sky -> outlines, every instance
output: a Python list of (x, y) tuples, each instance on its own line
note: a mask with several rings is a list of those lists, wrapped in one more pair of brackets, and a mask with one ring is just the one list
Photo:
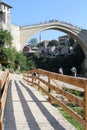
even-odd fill
[[(84, 29), (87, 29), (87, 0), (4, 0), (2, 1), (12, 6), (11, 13), (11, 20), (12, 24), (18, 25), (21, 26), (34, 24), (43, 23), (46, 21), (53, 20), (53, 19), (65, 22), (70, 23), (73, 25), (77, 26)], [(65, 33), (58, 31), (48, 30), (50, 31), (47, 31), (41, 32), (42, 40), (50, 40), (55, 39), (57, 40), (59, 36), (64, 35), (65, 35)], [(39, 33), (35, 35), (31, 38), (35, 38), (39, 39), (39, 37), (40, 33)]]

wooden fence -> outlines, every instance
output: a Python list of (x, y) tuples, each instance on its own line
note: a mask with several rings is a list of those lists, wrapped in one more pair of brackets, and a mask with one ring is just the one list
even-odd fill
[(7, 93), (8, 86), (9, 76), (9, 72), (7, 69), (6, 71), (1, 74), (3, 75), (0, 75), (0, 130), (2, 130), (3, 123), (4, 113), (6, 101)]
[[(83, 125), (84, 129), (85, 130), (87, 130), (87, 79), (85, 78), (75, 77), (64, 75), (59, 74), (46, 71), (40, 69), (37, 69), (33, 70), (27, 71), (23, 73), (23, 79), (28, 83), (26, 84), (31, 84), (32, 86), (36, 86), (38, 90), (43, 90), (43, 91), (48, 97), (49, 101), (51, 100), (61, 107), (78, 122), (82, 125)], [(74, 111), (69, 107), (68, 106), (64, 101), (65, 99), (73, 104), (77, 105), (77, 106), (82, 108), (84, 111), (84, 115), (82, 116), (76, 112)], [(82, 92), (83, 93), (83, 97), (82, 98), (73, 94), (69, 92), (64, 90), (63, 87), (63, 86), (72, 88), (76, 90), (77, 88), (77, 90)], [(57, 94), (62, 96), (62, 99), (64, 100), (59, 100), (61, 99), (57, 96)], [(36, 76), (31, 75), (35, 72), (36, 74)]]

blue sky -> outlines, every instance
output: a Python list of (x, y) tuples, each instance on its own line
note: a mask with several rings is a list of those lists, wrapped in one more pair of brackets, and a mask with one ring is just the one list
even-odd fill
[[(48, 21), (50, 20), (57, 19), (57, 20), (70, 23), (84, 29), (87, 29), (87, 0), (2, 0), (7, 3), (13, 7), (11, 10), (11, 19), (13, 24), (22, 26), (23, 25), (27, 25), (36, 24), (42, 22)], [(63, 33), (59, 31), (55, 31), (49, 30), (51, 31), (45, 31), (41, 33), (43, 41), (44, 40), (48, 40), (57, 39), (59, 35), (60, 36), (64, 34)], [(39, 38), (39, 34), (33, 36)]]

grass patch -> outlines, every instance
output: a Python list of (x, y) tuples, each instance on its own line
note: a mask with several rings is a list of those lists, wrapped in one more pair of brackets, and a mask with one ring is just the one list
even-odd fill
[(68, 113), (61, 109), (60, 110), (61, 114), (74, 126), (77, 130), (83, 130), (83, 126), (81, 125), (71, 117)]
[[(81, 125), (65, 111), (62, 108), (55, 104), (54, 107), (56, 107), (60, 112), (68, 120), (68, 122), (70, 122), (77, 130), (83, 130), (84, 129), (82, 125)], [(74, 108), (71, 109), (74, 109), (75, 111), (77, 111), (78, 113), (82, 113), (83, 110), (79, 108), (74, 107)], [(79, 112), (78, 112), (79, 111)], [(80, 115), (81, 115), (81, 114)]]
[(63, 86), (63, 90), (73, 94), (79, 97), (83, 98), (84, 97), (84, 93), (80, 91), (68, 88), (64, 87)]
[(71, 109), (72, 109), (78, 114), (82, 117), (84, 117), (84, 109), (81, 107), (71, 107)]

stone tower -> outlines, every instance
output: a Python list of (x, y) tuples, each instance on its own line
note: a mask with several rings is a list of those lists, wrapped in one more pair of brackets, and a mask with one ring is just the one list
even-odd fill
[(10, 10), (12, 7), (6, 3), (1, 0), (0, 1), (0, 29), (11, 31), (11, 21)]

